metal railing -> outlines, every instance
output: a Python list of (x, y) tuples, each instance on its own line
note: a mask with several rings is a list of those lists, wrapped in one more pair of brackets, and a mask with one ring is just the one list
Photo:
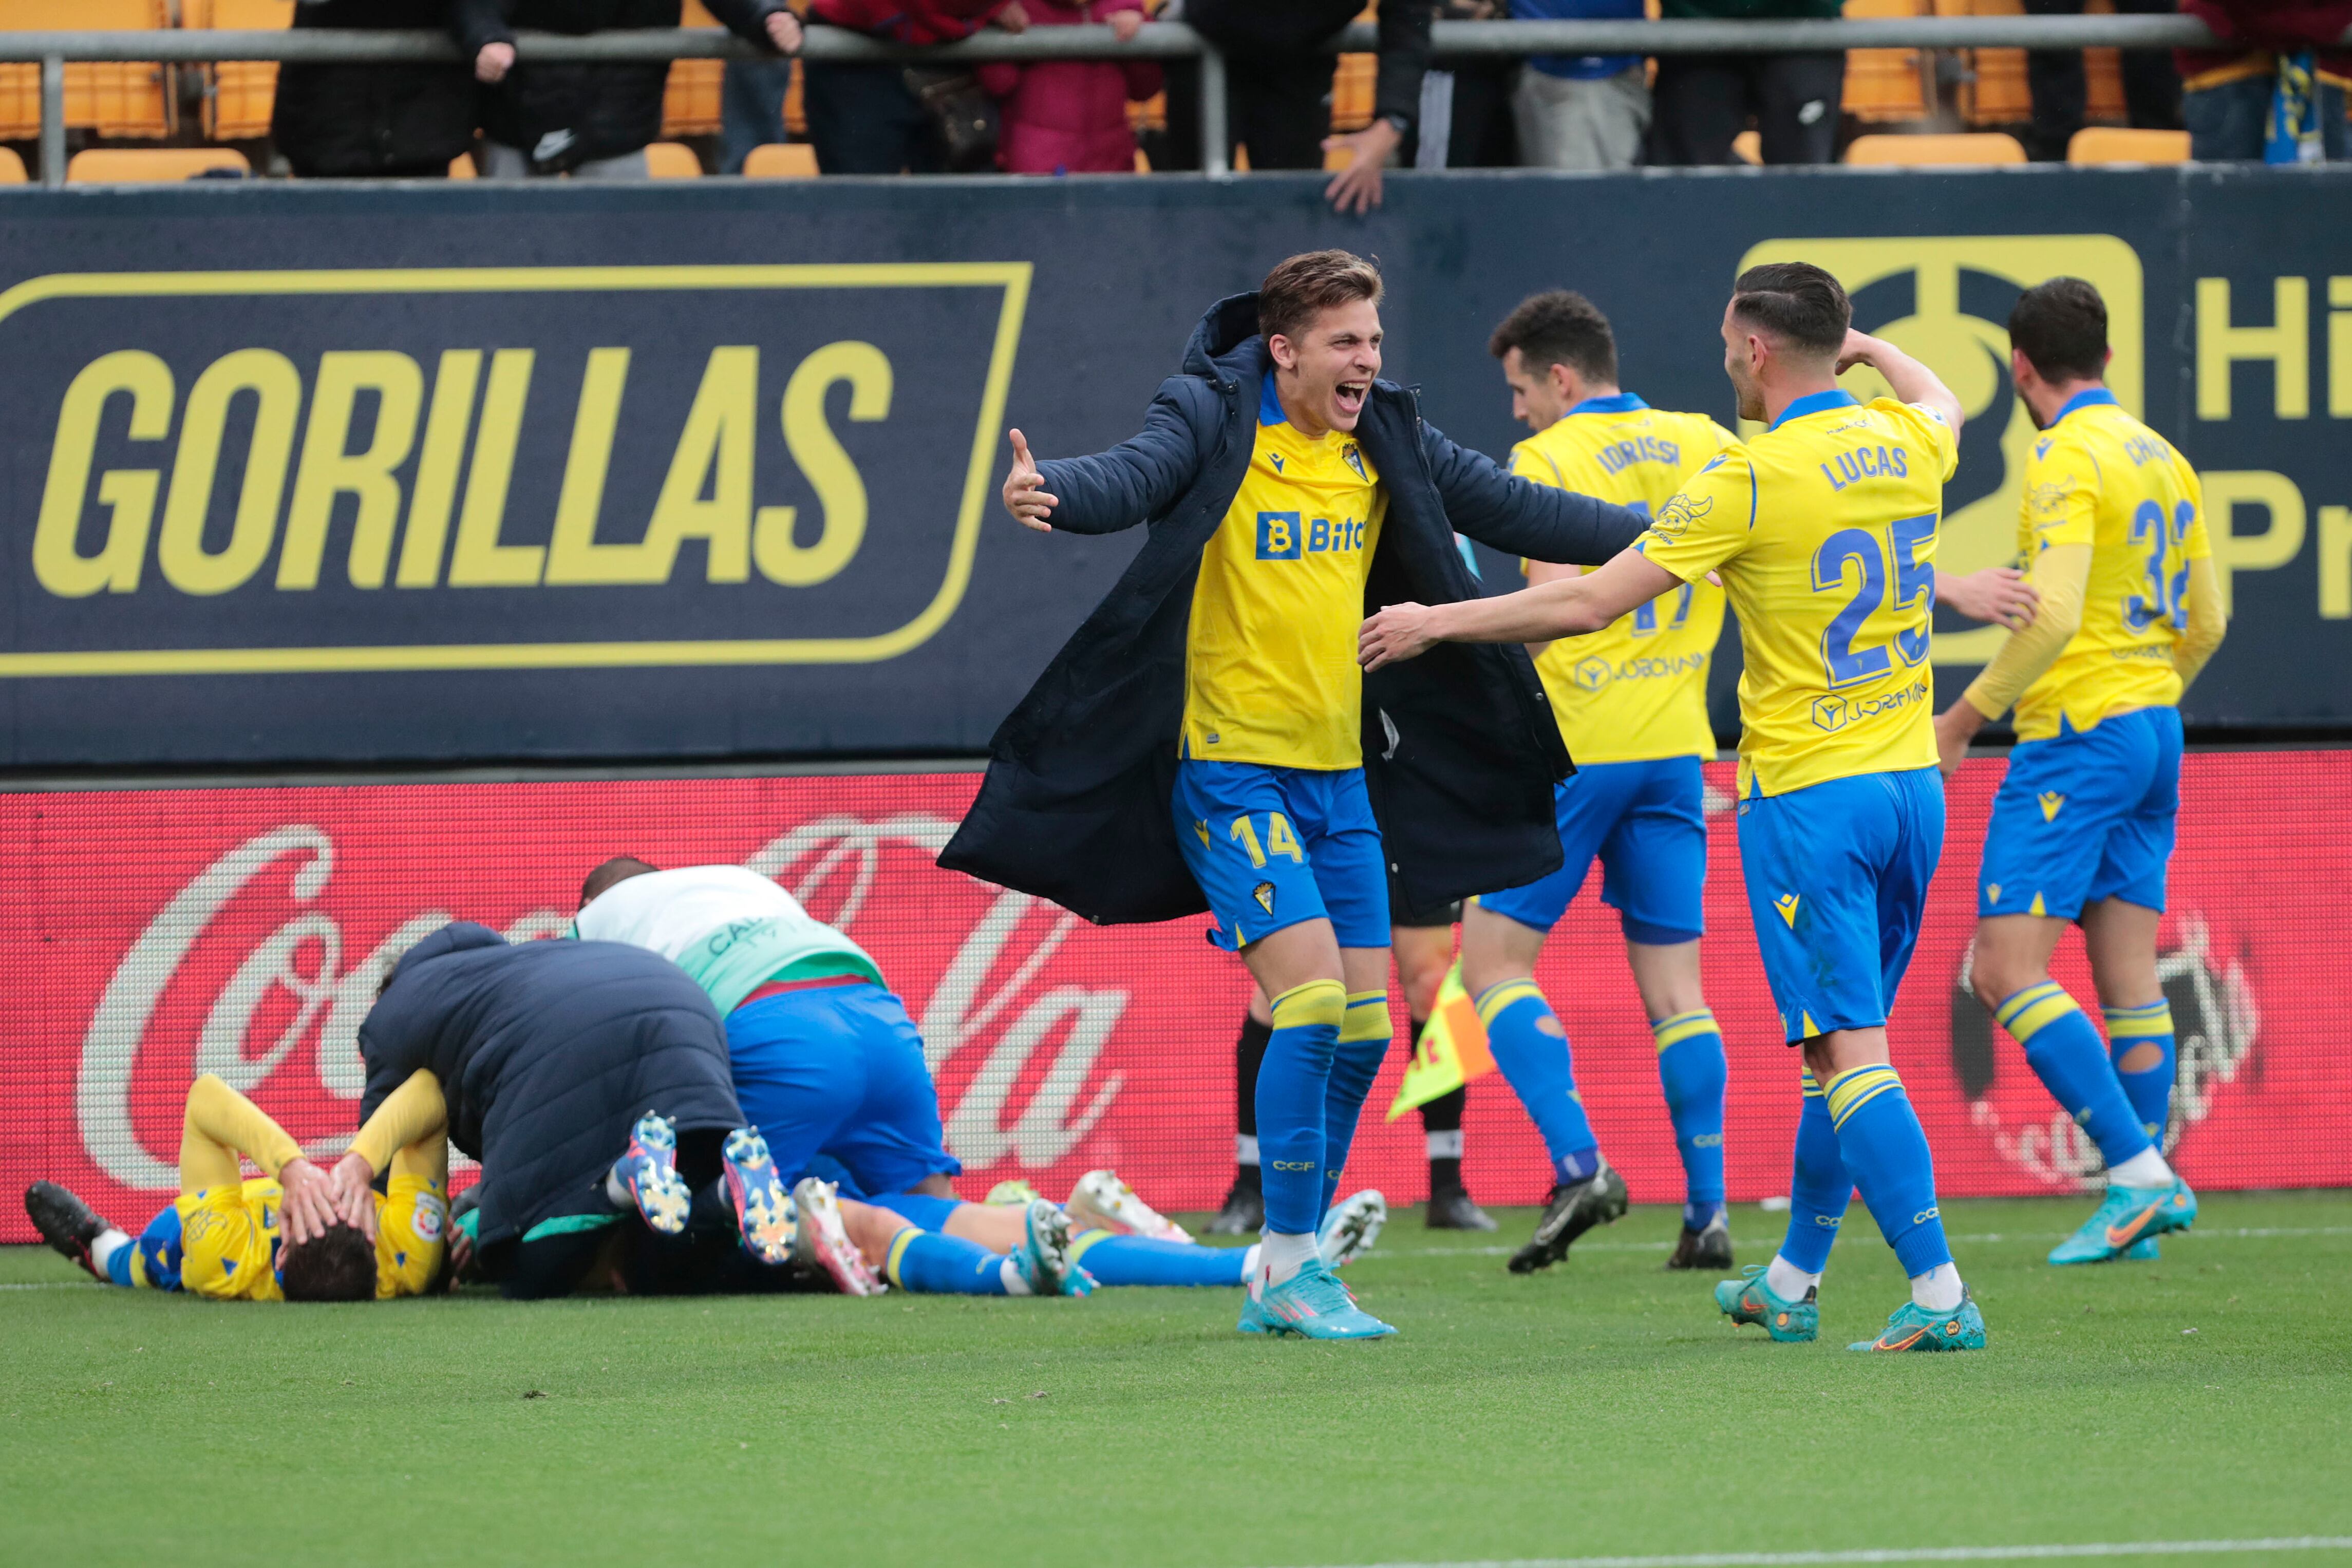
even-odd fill
[[(2220, 42), (2202, 22), (2186, 16), (2083, 16), (2074, 17), (1981, 16), (1757, 21), (1690, 20), (1439, 22), (1433, 27), (1434, 52), (1443, 59), (1548, 55), (1764, 53), (1856, 48), (1959, 48), (2210, 47)], [(448, 37), (435, 32), (315, 29), (275, 31), (0, 32), (0, 62), (37, 62), (41, 85), (41, 183), (62, 186), (66, 163), (64, 66), (68, 62), (208, 63), (226, 60), (319, 63), (460, 63), (465, 57)], [(1181, 23), (1151, 23), (1123, 45), (1105, 25), (1058, 26), (1013, 34), (991, 29), (955, 44), (908, 47), (821, 25), (810, 26), (801, 58), (830, 62), (944, 64), (1088, 59), (1187, 59), (1198, 62), (1202, 168), (1212, 176), (1228, 175), (1225, 68), (1219, 50)], [(523, 62), (773, 58), (756, 46), (713, 29), (611, 31), (583, 36), (524, 33), (517, 43)], [(1378, 45), (1375, 27), (1356, 23), (1324, 42), (1326, 52), (1372, 52)]]

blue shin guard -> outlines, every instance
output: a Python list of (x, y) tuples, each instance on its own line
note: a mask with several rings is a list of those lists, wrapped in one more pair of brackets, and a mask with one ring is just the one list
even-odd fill
[(1703, 1009), (1654, 1021), (1652, 1025), (1661, 1082), (1685, 1176), (1685, 1227), (1701, 1229), (1722, 1208), (1725, 1197), (1723, 1142), (1727, 1068), (1723, 1040), (1711, 1010)]
[(2161, 1152), (2176, 1071), (2175, 1031), (2168, 1000), (2159, 999), (2145, 1006), (2106, 1009), (2105, 1014), (2111, 1060), (2121, 1085), (2144, 1132)]
[(1914, 1278), (1951, 1260), (1937, 1202), (1932, 1157), (1924, 1132), (1896, 1072), (1889, 1066), (1876, 1065), (1850, 1069), (1826, 1084), (1824, 1096), (1842, 1159), (1906, 1276)]
[(1362, 1107), (1390, 1049), (1393, 1031), (1385, 990), (1349, 995), (1327, 1084), (1324, 1121), (1325, 1164), (1322, 1197), (1318, 1221), (1336, 1199)]
[(1792, 1164), (1789, 1228), (1779, 1255), (1794, 1267), (1812, 1275), (1823, 1272), (1855, 1185), (1845, 1165), (1825, 1097), (1809, 1070), (1802, 1073), (1804, 1096)]
[(1266, 1229), (1281, 1235), (1311, 1235), (1317, 1230), (1326, 1197), (1326, 1113), (1337, 1042), (1346, 1009), (1346, 993), (1339, 981), (1324, 979), (1298, 986), (1272, 999), (1274, 1027), (1258, 1078), (1255, 1093)]
[(1601, 1166), (1597, 1140), (1578, 1095), (1566, 1031), (1532, 980), (1522, 978), (1496, 983), (1477, 998), (1478, 1012), (1487, 1032), (1490, 1053), (1535, 1123), (1551, 1157), (1556, 1183), (1566, 1185), (1589, 1179)]

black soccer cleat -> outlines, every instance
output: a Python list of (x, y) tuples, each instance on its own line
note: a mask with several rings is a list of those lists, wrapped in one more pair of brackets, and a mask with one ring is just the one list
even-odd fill
[(1684, 1228), (1673, 1253), (1664, 1267), (1671, 1270), (1704, 1270), (1720, 1271), (1734, 1268), (1734, 1254), (1725, 1217), (1720, 1212), (1700, 1231)]
[(28, 1216), (48, 1246), (99, 1278), (102, 1278), (91, 1257), (90, 1245), (112, 1227), (70, 1190), (45, 1180), (33, 1183), (26, 1190), (24, 1202)]
[(1237, 1176), (1218, 1214), (1208, 1222), (1205, 1230), (1209, 1235), (1234, 1236), (1255, 1234), (1264, 1228), (1265, 1208), (1262, 1186), (1258, 1180)]
[(1496, 1222), (1483, 1211), (1463, 1189), (1431, 1193), (1425, 1210), (1425, 1227), (1430, 1229), (1486, 1232), (1497, 1229)]
[(1565, 1258), (1573, 1241), (1596, 1225), (1612, 1222), (1626, 1214), (1629, 1205), (1626, 1184), (1614, 1169), (1605, 1166), (1590, 1179), (1572, 1185), (1555, 1185), (1531, 1241), (1510, 1258), (1508, 1268), (1513, 1273), (1526, 1273), (1547, 1268)]

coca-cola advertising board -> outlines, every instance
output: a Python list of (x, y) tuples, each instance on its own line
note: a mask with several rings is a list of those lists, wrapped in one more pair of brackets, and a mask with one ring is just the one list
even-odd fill
[[(10, 1115), (0, 1170), (12, 1193), (43, 1176), (75, 1186), (119, 1222), (136, 1225), (173, 1191), (182, 1098), (194, 1075), (212, 1071), (249, 1094), (314, 1151), (333, 1150), (353, 1132), (362, 1079), (353, 1040), (387, 958), (451, 917), (482, 920), (520, 942), (563, 932), (586, 869), (620, 852), (667, 865), (733, 861), (772, 875), (874, 953), (921, 1029), (967, 1196), (1019, 1175), (1056, 1194), (1088, 1167), (1112, 1166), (1170, 1210), (1213, 1207), (1231, 1176), (1234, 1039), (1250, 988), (1239, 964), (1204, 942), (1205, 917), (1153, 926), (1096, 929), (1050, 904), (938, 869), (932, 862), (977, 787), (976, 774), (931, 774), (33, 792), (0, 796), (0, 828), (15, 890), (0, 913), (0, 1091)], [(2210, 1189), (2352, 1184), (2352, 1145), (2315, 1133), (2352, 1124), (2352, 1069), (2336, 1026), (2352, 1009), (2352, 751), (2202, 754), (2190, 757), (2160, 966), (2181, 1039), (2170, 1138), (2189, 1179)], [(1948, 844), (1914, 965), (1893, 1019), (1895, 1061), (1927, 1124), (1948, 1196), (2068, 1192), (2093, 1176), (2096, 1156), (1959, 986), (1971, 923), (1978, 847), (2001, 763), (1976, 761), (1952, 781)], [(1551, 939), (1538, 976), (1569, 1027), (1586, 1105), (1637, 1201), (1676, 1202), (1681, 1191), (1650, 1040), (1613, 923), (1591, 883)], [(1783, 1193), (1798, 1101), (1796, 1062), (1779, 1040), (1739, 882), (1726, 766), (1712, 766), (1707, 992), (1730, 1046), (1727, 1178), (1738, 1200)], [(1549, 1178), (1540, 1145), (1502, 1080), (1471, 1087), (1465, 1172), (1475, 1196), (1498, 1205), (1540, 1201)], [(1382, 1124), (1404, 1056), (1399, 1049), (1374, 1091), (1348, 1180), (1412, 1202), (1426, 1183), (1417, 1117)], [(2056, 974), (2088, 1004), (2092, 997), (2078, 940), (2067, 941)], [(33, 1239), (14, 1204), (0, 1213), (0, 1240)]]

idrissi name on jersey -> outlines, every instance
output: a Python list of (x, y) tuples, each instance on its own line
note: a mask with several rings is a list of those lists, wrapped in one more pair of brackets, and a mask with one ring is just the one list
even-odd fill
[[(1592, 634), (1552, 642), (1535, 663), (1570, 752), (1581, 763), (1646, 761), (1685, 756), (1714, 757), (1715, 742), (1706, 704), (1706, 669), (1721, 631), (1726, 596), (1701, 576)], [(1531, 481), (1628, 506), (1653, 517), (1708, 460), (1737, 443), (1737, 437), (1705, 415), (1654, 410), (1632, 393), (1585, 398), (1542, 432), (1517, 444), (1511, 452), (1510, 472)]]
[(1738, 789), (1741, 798), (1783, 794), (1833, 779), (1933, 767), (1938, 759), (1932, 727), (1931, 624), (1942, 486), (1957, 467), (1957, 435), (1934, 410), (1885, 397), (1865, 404), (1833, 388), (1794, 401), (1764, 434), (1716, 457), (1661, 509), (1634, 549), (1686, 583), (1717, 570), (1742, 625), (1746, 666), (1738, 687), (1743, 723)]
[(2015, 727), (2021, 740), (2049, 738), (2067, 727), (2080, 733), (2119, 711), (2177, 705), (2184, 688), (2173, 649), (2188, 622), (2189, 561), (2211, 556), (2199, 479), (2172, 445), (2119, 407), (2112, 393), (2102, 388), (2085, 391), (2068, 402), (2037, 441), (2027, 467), (2019, 533), (2020, 566), (2030, 570), (2042, 552), (2063, 546), (2088, 546), (2093, 550), (2080, 626), (2053, 663), (2017, 697)]
[(742, 866), (712, 865), (645, 873), (616, 883), (578, 913), (572, 933), (581, 939), (620, 942), (649, 949), (677, 963), (705, 989), (723, 1016), (752, 992), (771, 981), (858, 975), (879, 986), (886, 984), (875, 961), (845, 935), (809, 915), (798, 901), (772, 880)]
[(1360, 768), (1361, 675), (1355, 654), (1366, 577), (1386, 504), (1377, 474), (1353, 435), (1337, 431), (1311, 440), (1286, 420), (1270, 371), (1262, 382), (1259, 419), (1250, 467), (1221, 526), (1203, 551), (1190, 612), (1181, 755), (1191, 759), (1332, 771)]

